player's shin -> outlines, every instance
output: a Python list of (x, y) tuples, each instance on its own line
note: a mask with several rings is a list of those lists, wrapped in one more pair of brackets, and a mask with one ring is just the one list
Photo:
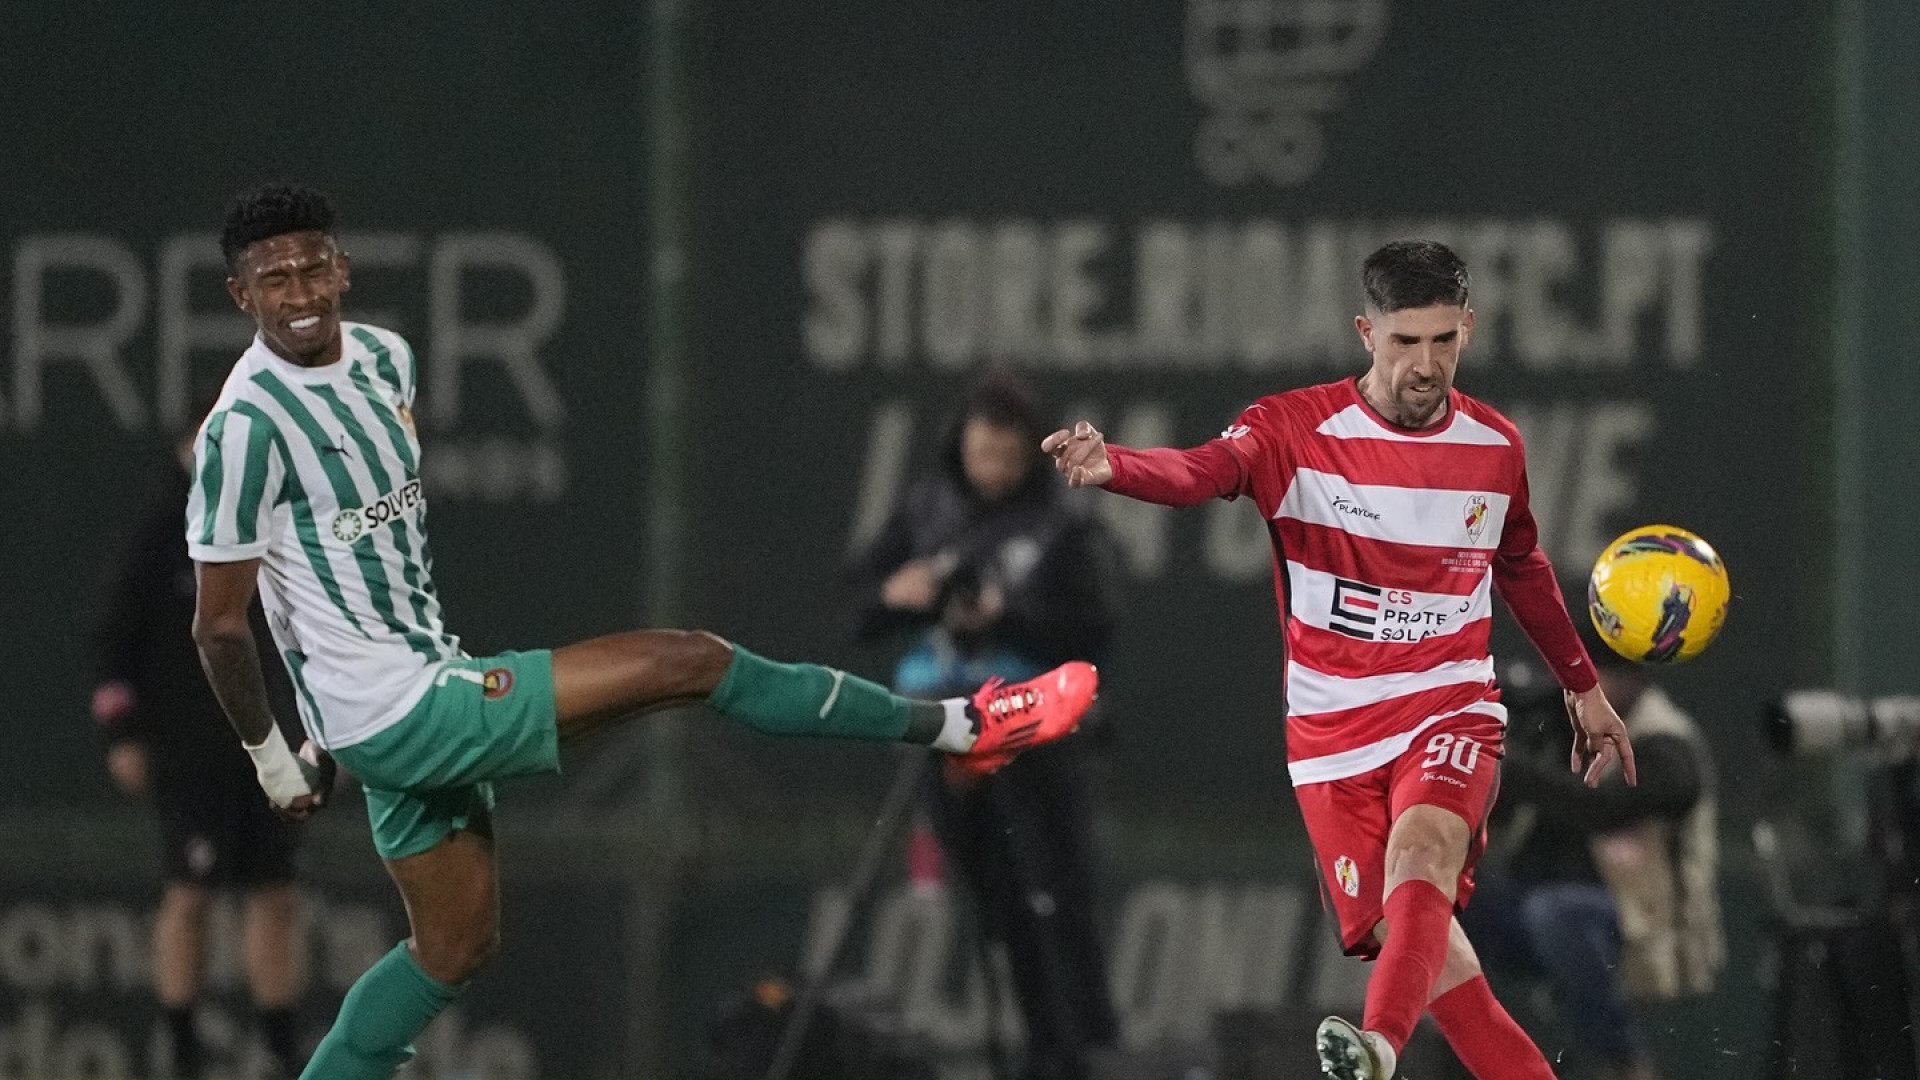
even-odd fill
[(1388, 933), (1367, 988), (1364, 1028), (1385, 1037), (1397, 1053), (1403, 1050), (1425, 1008), (1444, 963), (1452, 919), (1452, 904), (1445, 894), (1429, 881), (1416, 878), (1399, 883), (1386, 897), (1384, 907)]
[(812, 664), (793, 664), (770, 661), (735, 644), (728, 669), (707, 701), (715, 710), (763, 732), (776, 735), (808, 735), (883, 741), (900, 740), (938, 745), (949, 710), (939, 703), (916, 703), (895, 694), (880, 685), (839, 670)]
[(458, 998), (463, 988), (438, 982), (420, 968), (403, 941), (359, 978), (346, 995), (334, 1024), (317, 1048), (302, 1075), (302, 1080), (391, 1080), (396, 1070), (413, 1056), (413, 1042), (431, 1020)]

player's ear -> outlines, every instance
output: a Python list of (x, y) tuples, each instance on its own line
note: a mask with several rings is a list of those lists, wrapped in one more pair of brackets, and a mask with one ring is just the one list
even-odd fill
[(1460, 345), (1465, 346), (1469, 341), (1476, 321), (1474, 309), (1469, 307), (1465, 311), (1461, 322)]
[(1354, 322), (1355, 328), (1367, 352), (1372, 353), (1374, 349), (1372, 335), (1373, 327), (1371, 321), (1363, 314), (1356, 316)]
[(342, 250), (335, 254), (336, 268), (340, 281), (339, 291), (343, 293), (350, 289), (351, 256)]
[(251, 315), (250, 301), (245, 288), (238, 275), (228, 277), (225, 281), (226, 289), (238, 308)]

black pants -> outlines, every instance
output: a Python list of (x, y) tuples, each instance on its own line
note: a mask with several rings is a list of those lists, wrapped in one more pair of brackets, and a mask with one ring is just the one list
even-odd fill
[(1007, 946), (1016, 996), (1028, 1033), (1029, 1061), (1021, 1076), (1030, 1080), (1078, 1080), (1085, 1076), (1087, 1050), (1116, 1043), (1117, 1023), (1109, 991), (1107, 967), (1095, 920), (1090, 825), (1080, 749), (1070, 741), (1034, 748), (972, 787), (955, 787), (936, 777), (932, 799), (935, 829), (946, 852), (963, 874), (984, 936)]

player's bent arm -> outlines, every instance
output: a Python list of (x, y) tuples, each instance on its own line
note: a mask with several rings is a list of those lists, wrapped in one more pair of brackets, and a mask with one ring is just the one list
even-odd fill
[(255, 593), (259, 559), (227, 563), (196, 562), (197, 595), (193, 634), (207, 678), (238, 736), (249, 746), (264, 743), (275, 728), (257, 648), (248, 618), (248, 607)]
[(207, 678), (229, 720), (255, 764), (257, 777), (269, 800), (283, 809), (295, 807), (297, 801), (315, 794), (275, 722), (248, 613), (256, 587), (259, 559), (225, 563), (195, 562), (198, 586), (193, 634)]

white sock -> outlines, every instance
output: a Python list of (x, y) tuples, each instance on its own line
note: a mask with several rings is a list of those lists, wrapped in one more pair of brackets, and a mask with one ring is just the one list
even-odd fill
[(973, 721), (967, 712), (968, 700), (963, 698), (948, 698), (941, 701), (945, 715), (943, 727), (931, 744), (934, 749), (949, 753), (966, 753), (971, 750), (976, 740)]

